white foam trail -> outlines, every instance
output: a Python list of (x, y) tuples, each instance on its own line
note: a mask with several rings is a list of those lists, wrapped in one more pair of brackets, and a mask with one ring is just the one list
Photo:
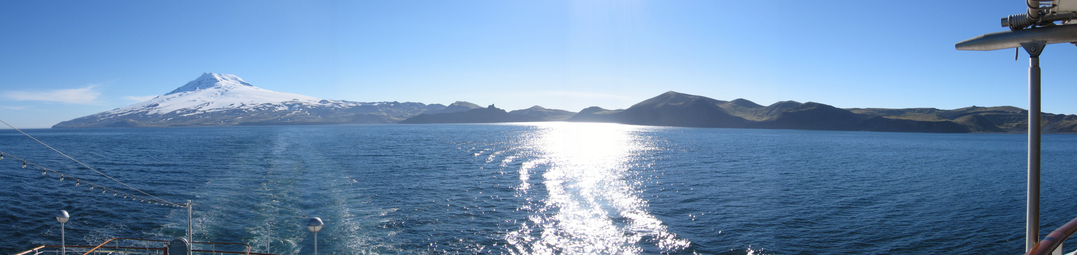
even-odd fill
[[(549, 126), (533, 142), (540, 159), (523, 163), (519, 170), (521, 183), (516, 189), (526, 190), (532, 170), (540, 170), (536, 166), (544, 165), (543, 184), (549, 194), (533, 208), (538, 208), (529, 218), (530, 223), (520, 223), (519, 229), (506, 234), (506, 239), (517, 254), (638, 254), (644, 251), (639, 242), (646, 240), (654, 241), (656, 246), (665, 251), (674, 251), (686, 248), (690, 243), (669, 232), (659, 219), (649, 214), (647, 201), (639, 197), (640, 192), (636, 184), (629, 180), (628, 165), (646, 150), (644, 138), (637, 135), (638, 127), (620, 125), (563, 123)], [(532, 208), (530, 204), (520, 208)]]
[(523, 162), (517, 172), (518, 172), (520, 183), (516, 188), (517, 192), (518, 192), (517, 196), (527, 193), (531, 186), (530, 179), (531, 171), (535, 169), (538, 165), (546, 164), (546, 161), (542, 160), (535, 160), (531, 161)]

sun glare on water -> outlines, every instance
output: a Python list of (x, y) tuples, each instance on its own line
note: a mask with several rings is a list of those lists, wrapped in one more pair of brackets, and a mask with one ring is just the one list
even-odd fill
[(691, 242), (676, 238), (661, 221), (649, 213), (647, 201), (641, 198), (639, 185), (629, 172), (634, 159), (649, 150), (645, 137), (638, 135), (643, 127), (614, 124), (580, 123), (552, 123), (542, 125), (530, 142), (539, 159), (523, 164), (520, 169), (521, 183), (518, 189), (525, 193), (530, 188), (528, 181), (532, 171), (541, 171), (542, 183), (548, 193), (544, 201), (532, 201), (533, 205), (524, 205), (534, 211), (528, 223), (524, 223), (520, 230), (509, 233), (506, 240), (522, 253), (548, 254), (555, 253), (578, 254), (638, 254), (643, 252), (639, 242), (652, 242), (665, 251), (674, 251), (686, 248)]

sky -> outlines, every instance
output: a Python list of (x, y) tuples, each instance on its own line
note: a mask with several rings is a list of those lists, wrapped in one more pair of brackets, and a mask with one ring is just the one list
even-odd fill
[[(1025, 11), (1023, 0), (959, 1), (637, 1), (631, 0), (545, 1), (0, 1), (0, 119), (20, 128), (47, 128), (59, 122), (136, 103), (173, 90), (207, 72), (233, 74), (260, 88), (328, 99), (368, 102), (394, 101), (449, 104), (461, 100), (511, 110), (534, 106), (575, 111), (592, 106), (619, 110), (670, 90), (724, 100), (743, 98), (764, 105), (787, 100), (824, 103), (843, 108), (929, 108), (952, 109), (974, 106), (1027, 106), (1028, 55), (1022, 51), (1015, 62), (1013, 49), (983, 52), (954, 50), (955, 43), (981, 34), (1004, 31), (998, 19)], [(1041, 56), (1044, 113), (1077, 114), (1075, 62), (1077, 48), (1069, 44), (1049, 45)]]

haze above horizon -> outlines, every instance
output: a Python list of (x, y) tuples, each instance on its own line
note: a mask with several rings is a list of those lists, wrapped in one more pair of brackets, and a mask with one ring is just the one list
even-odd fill
[[(511, 110), (538, 106), (575, 111), (591, 106), (618, 110), (670, 90), (724, 100), (742, 98), (764, 105), (786, 100), (819, 102), (842, 108), (903, 108), (926, 107), (950, 109), (972, 106), (1015, 106), (1027, 109), (1027, 53), (1013, 62), (1014, 51), (968, 52), (954, 50), (954, 43), (985, 33), (1004, 31), (998, 18), (1025, 11), (1023, 0), (987, 1), (869, 1), (845, 2), (783, 1), (342, 1), (0, 2), (0, 56), (0, 118), (20, 128), (47, 128), (55, 123), (136, 103), (173, 90), (207, 72), (233, 74), (260, 88), (327, 99), (367, 102), (392, 101), (448, 104), (459, 100)], [(1077, 79), (1068, 60), (1077, 48), (1062, 44), (1048, 46), (1041, 58), (1043, 70), (1043, 112), (1077, 115), (1077, 105), (1068, 100), (1077, 90), (1066, 82)]]

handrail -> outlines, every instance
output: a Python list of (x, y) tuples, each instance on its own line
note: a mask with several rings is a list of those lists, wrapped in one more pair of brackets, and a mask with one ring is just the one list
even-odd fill
[(24, 255), (29, 253), (46, 247), (45, 245), (41, 245), (41, 246), (19, 253), (15, 254), (16, 255)]
[[(245, 251), (230, 251), (210, 250), (192, 249), (192, 252), (201, 253), (228, 254), (236, 254), (259, 255), (280, 255), (282, 254), (264, 253), (260, 253)], [(98, 251), (109, 249), (121, 249), (140, 250), (144, 249), (155, 250), (165, 250), (166, 248), (162, 247), (158, 247), (150, 248), (140, 247), (121, 246), (117, 247), (102, 247)], [(14, 255), (25, 255), (32, 254), (33, 252), (42, 250), (48, 248), (60, 248), (60, 245), (43, 245)], [(67, 245), (66, 248), (92, 248), (96, 246), (74, 245)]]
[(193, 243), (206, 244), (217, 244), (236, 245), (243, 245), (247, 247), (246, 252), (246, 254), (250, 254), (251, 247), (249, 244), (243, 243), (237, 243), (217, 242), (192, 242), (193, 245)]
[(106, 241), (98, 245), (92, 249), (91, 249), (82, 255), (88, 255), (94, 251), (100, 248), (106, 244), (114, 240), (132, 240), (145, 241), (149, 241), (167, 243), (167, 241), (155, 240), (146, 239), (128, 238), (124, 238), (121, 237), (117, 238), (113, 238)]
[(1036, 243), (1025, 255), (1044, 255), (1049, 254), (1062, 244), (1065, 240), (1077, 231), (1077, 217), (1064, 225), (1053, 231), (1042, 240)]
[(234, 254), (239, 254), (258, 255), (281, 255), (279, 254), (265, 253), (243, 252), (225, 251), (205, 250), (192, 250), (192, 252), (200, 252), (213, 253)]
[[(251, 253), (250, 251), (252, 247), (248, 244), (244, 243), (215, 242), (214, 242), (192, 242), (193, 245), (194, 243), (201, 244), (213, 244), (236, 245), (241, 245), (246, 246), (246, 252), (240, 252), (201, 250), (196, 250), (192, 249), (192, 251), (203, 252), (215, 252), (220, 253), (241, 254), (245, 254), (249, 255), (254, 254), (262, 254), (260, 253)], [(112, 238), (102, 243), (91, 249), (82, 255), (87, 255), (102, 247), (108, 243), (115, 240), (125, 240), (148, 241), (166, 243), (169, 241), (145, 239), (131, 238)], [(46, 246), (40, 246), (42, 247), (35, 248), (35, 250), (45, 247)], [(163, 248), (152, 248), (155, 249), (165, 249)]]

